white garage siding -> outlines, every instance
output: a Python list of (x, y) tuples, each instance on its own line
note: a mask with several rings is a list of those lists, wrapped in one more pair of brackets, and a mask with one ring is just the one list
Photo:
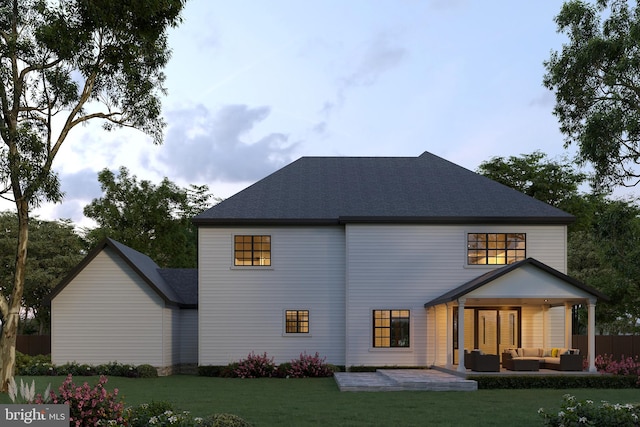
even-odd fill
[[(383, 366), (388, 365), (411, 366), (421, 366), (429, 363), (428, 352), (425, 303), (497, 266), (466, 266), (466, 233), (526, 233), (526, 256), (534, 258), (562, 272), (566, 272), (566, 226), (501, 226), (413, 225), (384, 225), (350, 224), (346, 227), (347, 263), (347, 281), (346, 285), (347, 301), (346, 319), (347, 331), (346, 366)], [(411, 309), (411, 348), (372, 348), (372, 311), (377, 309)], [(441, 359), (442, 349), (439, 336), (437, 358)], [(446, 326), (438, 322), (436, 327), (439, 335)]]
[(163, 366), (163, 320), (164, 302), (126, 263), (109, 248), (104, 249), (52, 300), (52, 362), (57, 365), (75, 361), (79, 363), (98, 364), (116, 361), (123, 363), (139, 365), (147, 363), (157, 367)]
[[(319, 227), (219, 228), (200, 226), (199, 231), (199, 365), (225, 365), (246, 357), (251, 352), (258, 354), (266, 353), (278, 363), (286, 362), (298, 357), (303, 352), (310, 354), (317, 352), (329, 363), (343, 365), (345, 350), (345, 295), (344, 290), (345, 266), (344, 231), (342, 227)], [(233, 235), (271, 235), (272, 267), (233, 267)], [(284, 310), (309, 310), (311, 331), (307, 334), (284, 334)]]

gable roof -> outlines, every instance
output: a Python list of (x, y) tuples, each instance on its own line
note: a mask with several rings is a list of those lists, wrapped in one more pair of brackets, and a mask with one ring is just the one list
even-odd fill
[(575, 218), (567, 213), (425, 151), (420, 157), (303, 157), (198, 215), (192, 221), (197, 225), (249, 224), (338, 224), (350, 222), (438, 223), (543, 223), (566, 224), (573, 222)]
[(515, 270), (523, 267), (527, 265), (531, 265), (551, 275), (572, 286), (592, 295), (598, 299), (608, 301), (608, 297), (594, 288), (590, 287), (575, 279), (558, 271), (539, 261), (533, 258), (527, 258), (527, 259), (498, 268), (479, 276), (424, 304), (425, 308), (454, 301), (491, 282)]
[(161, 269), (151, 258), (137, 251), (110, 238), (106, 238), (95, 247), (67, 276), (63, 281), (52, 290), (49, 297), (50, 301), (64, 289), (98, 254), (106, 248), (110, 248), (128, 264), (168, 305), (176, 305), (182, 308), (197, 308), (197, 269)]

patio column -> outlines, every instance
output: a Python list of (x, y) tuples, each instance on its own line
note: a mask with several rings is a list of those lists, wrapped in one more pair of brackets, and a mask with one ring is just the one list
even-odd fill
[(548, 304), (543, 304), (542, 307), (543, 330), (543, 348), (548, 348), (549, 346), (549, 308), (550, 308)]
[(452, 335), (453, 327), (452, 322), (453, 316), (452, 303), (446, 303), (446, 331), (446, 362), (445, 366), (449, 369), (452, 369), (453, 365), (454, 356), (453, 355), (453, 339)]
[(564, 348), (573, 348), (572, 341), (572, 304), (565, 302), (565, 314), (564, 312), (565, 320), (565, 329)]
[(588, 372), (597, 372), (597, 368), (595, 366), (595, 315), (596, 299), (589, 299), (588, 304), (588, 347), (589, 365)]
[(464, 361), (464, 308), (466, 300), (467, 299), (461, 298), (458, 301), (458, 344), (459, 358), (459, 362), (457, 370), (459, 372), (466, 372), (466, 369)]

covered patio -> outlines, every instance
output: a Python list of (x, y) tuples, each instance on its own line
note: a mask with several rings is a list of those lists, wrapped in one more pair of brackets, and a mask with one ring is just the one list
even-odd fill
[(606, 295), (532, 258), (528, 259), (492, 270), (426, 303), (428, 323), (428, 342), (433, 343), (433, 347), (429, 349), (432, 354), (434, 365), (463, 374), (468, 373), (464, 363), (460, 363), (461, 350), (480, 350), (486, 354), (496, 354), (499, 358), (504, 350), (523, 347), (546, 349), (557, 348), (572, 349), (572, 306), (580, 304), (588, 307), (588, 372), (597, 372), (595, 365), (595, 308), (598, 300), (607, 300)]

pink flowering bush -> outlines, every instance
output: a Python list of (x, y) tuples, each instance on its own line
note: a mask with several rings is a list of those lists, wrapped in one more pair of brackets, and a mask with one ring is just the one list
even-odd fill
[(300, 354), (299, 359), (292, 360), (288, 365), (288, 369), (286, 371), (286, 376), (294, 378), (315, 377), (328, 377), (333, 375), (333, 370), (331, 366), (325, 363), (326, 357), (322, 358), (320, 357), (318, 351), (312, 356), (305, 353)]
[(251, 352), (246, 359), (239, 361), (233, 372), (236, 377), (243, 378), (253, 378), (272, 377), (276, 372), (276, 366), (273, 361), (273, 358), (269, 358), (266, 352), (261, 355), (257, 355), (253, 352)]
[[(117, 399), (118, 391), (117, 387), (112, 393), (108, 392), (104, 387), (108, 380), (106, 376), (100, 376), (99, 382), (93, 388), (86, 382), (81, 386), (76, 386), (73, 382), (72, 375), (69, 374), (58, 390), (58, 395), (54, 391), (50, 391), (50, 402), (54, 404), (65, 404), (69, 405), (70, 411), (70, 425), (78, 427), (99, 425), (100, 421), (114, 421), (118, 423), (123, 423), (123, 418), (124, 402)], [(36, 398), (35, 403), (44, 403), (45, 399), (39, 394)]]
[(633, 375), (640, 376), (640, 361), (637, 356), (634, 358), (630, 357), (624, 358), (624, 356), (618, 361), (613, 359), (612, 355), (605, 354), (596, 356), (595, 361), (595, 365), (599, 372), (620, 375)]

